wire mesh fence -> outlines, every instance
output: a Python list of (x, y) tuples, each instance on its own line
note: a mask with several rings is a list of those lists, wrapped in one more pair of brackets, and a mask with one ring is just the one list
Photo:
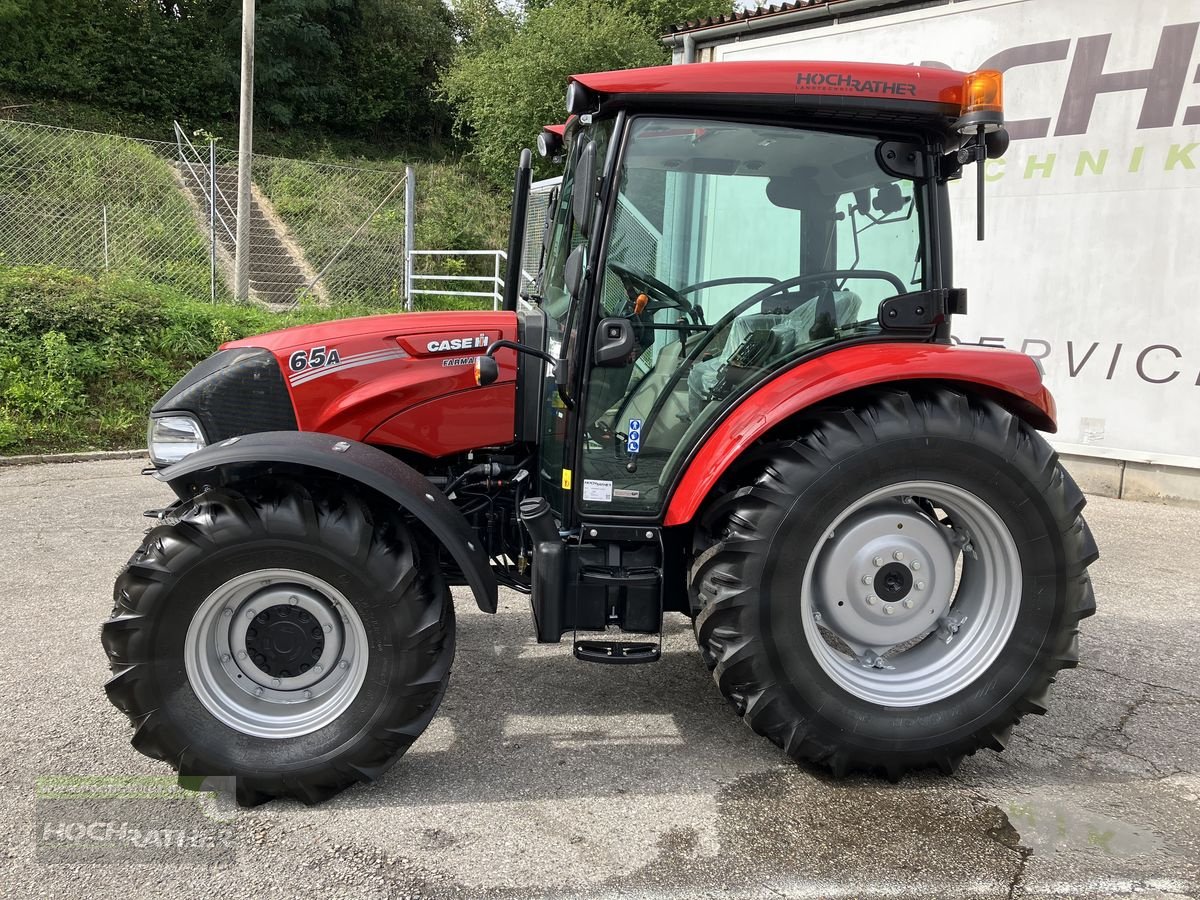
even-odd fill
[[(177, 127), (175, 142), (160, 142), (0, 120), (0, 265), (55, 265), (92, 273), (117, 272), (172, 286), (199, 298), (231, 299), (233, 295), (237, 197), (237, 151), (194, 140)], [(404, 172), (257, 155), (253, 156), (249, 247), (251, 299), (278, 307), (294, 306), (306, 297), (392, 306), (404, 299)]]
[(170, 161), (175, 145), (5, 121), (0, 123), (0, 265), (55, 265), (89, 272), (118, 271), (206, 296), (210, 295), (206, 236), (200, 231)]
[[(0, 266), (49, 265), (91, 273), (117, 273), (173, 287), (197, 299), (232, 300), (236, 292), (237, 152), (175, 127), (175, 141), (153, 141), (0, 119)], [(309, 299), (393, 308), (417, 296), (418, 306), (491, 306), (502, 290), (503, 251), (478, 248), (449, 252), (444, 246), (412, 251), (412, 285), (406, 285), (406, 201), (417, 209), (416, 192), (423, 189), (440, 199), (420, 205), (421, 222), (453, 247), (470, 247), (473, 242), (463, 226), (480, 213), (467, 198), (479, 196), (470, 175), (442, 166), (427, 167), (415, 186), (402, 169), (357, 167), (255, 154), (252, 161), (248, 242), (250, 299), (282, 309)], [(528, 209), (521, 292), (530, 291), (539, 266), (546, 219), (558, 178), (533, 184)]]

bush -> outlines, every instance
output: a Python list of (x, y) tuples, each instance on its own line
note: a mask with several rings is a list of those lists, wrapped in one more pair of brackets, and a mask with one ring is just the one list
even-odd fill
[(122, 277), (94, 277), (66, 270), (37, 267), (0, 268), (0, 454), (143, 447), (147, 411), (168, 387), (223, 342), (284, 327), (388, 310), (350, 306), (306, 307), (290, 313), (276, 313), (257, 307), (196, 302), (175, 289)]

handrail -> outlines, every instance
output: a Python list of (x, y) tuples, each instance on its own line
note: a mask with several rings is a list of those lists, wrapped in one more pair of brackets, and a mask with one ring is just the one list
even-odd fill
[(184, 153), (183, 147), (179, 141), (185, 143), (192, 156), (199, 160), (200, 156), (194, 145), (182, 129), (178, 122), (174, 120), (173, 124), (176, 137), (176, 144), (179, 151), (181, 162), (186, 165), (195, 183), (199, 186), (202, 193), (223, 229), (231, 241), (235, 240), (235, 233), (230, 228), (224, 215), (219, 212), (214, 197), (219, 197), (230, 214), (235, 214), (235, 209), (225, 196), (215, 178), (215, 173), (209, 173), (206, 166), (205, 175), (212, 178), (213, 194), (208, 191), (206, 184), (207, 178), (201, 178), (196, 169)]
[[(464, 275), (426, 274), (414, 272), (411, 277), (413, 282), (426, 281), (455, 282), (483, 282), (491, 285), (491, 291), (461, 290), (441, 290), (410, 287), (408, 295), (451, 296), (474, 297), (491, 297), (493, 301), (493, 310), (498, 310), (503, 299), (505, 280), (502, 274), (502, 262), (507, 262), (508, 254), (503, 250), (413, 250), (409, 252), (410, 257), (422, 256), (443, 257), (488, 256), (494, 259), (493, 273), (489, 275)], [(522, 269), (522, 280), (532, 284), (535, 280), (530, 274)]]

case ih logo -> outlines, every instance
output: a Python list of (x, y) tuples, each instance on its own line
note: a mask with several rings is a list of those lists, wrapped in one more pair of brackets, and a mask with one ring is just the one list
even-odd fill
[(818, 92), (824, 91), (837, 92), (848, 91), (876, 96), (883, 95), (902, 97), (916, 95), (916, 85), (911, 83), (879, 80), (865, 80), (856, 78), (848, 74), (818, 73), (798, 73), (796, 81), (798, 87)]
[(484, 349), (489, 345), (490, 340), (487, 334), (482, 333), (476, 336), (435, 339), (428, 341), (427, 350), (432, 353), (467, 350), (472, 349)]

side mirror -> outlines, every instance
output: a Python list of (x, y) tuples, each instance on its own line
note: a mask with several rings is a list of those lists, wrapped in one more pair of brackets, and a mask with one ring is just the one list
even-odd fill
[(1003, 157), (1010, 145), (1010, 135), (1006, 128), (1002, 127), (996, 131), (988, 132), (985, 136), (985, 145), (988, 159), (997, 159)]
[(596, 185), (597, 145), (593, 139), (583, 148), (577, 161), (574, 173), (574, 189), (571, 201), (572, 217), (580, 234), (586, 237), (590, 232), (592, 215), (596, 193)]
[(627, 318), (613, 317), (602, 319), (598, 324), (594, 356), (594, 364), (599, 367), (618, 367), (626, 365), (629, 357), (635, 346), (632, 324)]
[(586, 245), (580, 244), (572, 250), (565, 261), (563, 271), (564, 285), (568, 293), (574, 299), (581, 295), (586, 272)]

